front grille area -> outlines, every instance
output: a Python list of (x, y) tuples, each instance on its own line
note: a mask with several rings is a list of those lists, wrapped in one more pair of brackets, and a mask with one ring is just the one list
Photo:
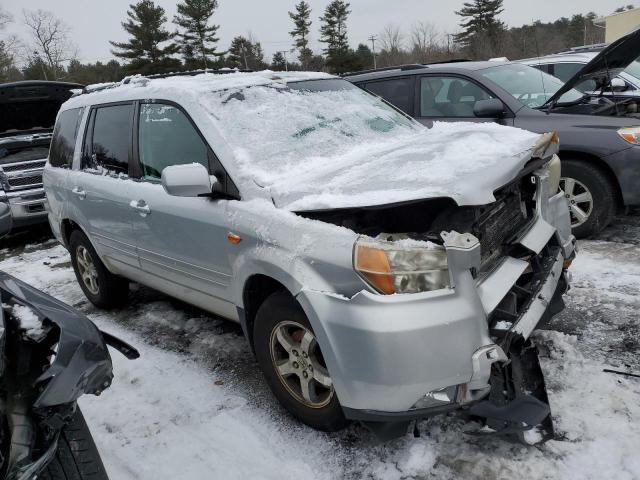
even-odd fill
[(32, 176), (18, 177), (8, 177), (8, 183), (11, 188), (32, 186), (36, 187), (42, 184), (42, 173), (38, 173)]
[[(476, 225), (476, 235), (481, 243), (482, 271), (492, 268), (495, 261), (505, 255), (505, 248), (518, 236), (531, 225), (534, 220), (533, 192), (524, 193), (521, 185), (511, 186), (496, 194), (497, 201), (483, 208)], [(530, 197), (530, 202), (527, 202), (526, 194)]]
[(3, 172), (12, 172), (25, 170), (26, 168), (33, 169), (44, 168), (46, 163), (46, 159), (41, 161), (31, 162), (27, 164), (18, 164), (6, 165), (1, 167)]

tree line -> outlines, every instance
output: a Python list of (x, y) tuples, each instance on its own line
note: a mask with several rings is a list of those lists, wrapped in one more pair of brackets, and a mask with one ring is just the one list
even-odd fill
[[(177, 14), (169, 21), (164, 9), (152, 0), (141, 0), (128, 6), (122, 26), (128, 38), (123, 42), (111, 41), (111, 52), (118, 59), (105, 62), (85, 63), (79, 62), (77, 48), (70, 38), (70, 28), (50, 11), (23, 11), (22, 21), (28, 33), (27, 41), (11, 36), (0, 36), (0, 81), (27, 79), (56, 79), (86, 84), (121, 80), (126, 75), (163, 73), (183, 70), (233, 68), (243, 70), (311, 70), (338, 73), (410, 63), (427, 63), (461, 58), (484, 59), (503, 56), (514, 59), (548, 54), (579, 45), (604, 42), (604, 28), (595, 25), (596, 13), (579, 14), (545, 23), (540, 21), (519, 27), (507, 27), (500, 17), (504, 10), (503, 0), (470, 0), (454, 13), (460, 17), (460, 31), (449, 35), (430, 22), (416, 22), (408, 32), (391, 23), (370, 38), (371, 46), (361, 42), (355, 49), (350, 46), (347, 24), (351, 11), (350, 4), (344, 0), (331, 0), (318, 18), (317, 31), (323, 47), (321, 52), (314, 52), (309, 43), (314, 26), (312, 7), (304, 0), (299, 1), (288, 14), (291, 24), (292, 49), (274, 53), (270, 61), (266, 59), (261, 43), (250, 35), (235, 35), (226, 51), (219, 47), (218, 26), (214, 21), (219, 0), (184, 0), (177, 4)], [(0, 32), (13, 18), (0, 9)], [(615, 11), (630, 9), (634, 5), (625, 5)], [(21, 69), (16, 65), (19, 58), (23, 60)]]

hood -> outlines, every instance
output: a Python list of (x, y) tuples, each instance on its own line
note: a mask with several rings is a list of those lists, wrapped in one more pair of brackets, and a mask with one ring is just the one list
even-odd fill
[(362, 207), (371, 207), (431, 198), (451, 198), (459, 205), (483, 205), (496, 201), (493, 192), (514, 180), (532, 158), (547, 158), (557, 151), (557, 137), (553, 134), (540, 135), (518, 129), (490, 123), (482, 124), (460, 123), (435, 123), (431, 129), (409, 136), (404, 136), (390, 145), (364, 145), (344, 154), (338, 159), (324, 159), (297, 171), (286, 181), (269, 186), (268, 190), (276, 206), (295, 212), (303, 212)]
[(598, 54), (592, 61), (587, 64), (572, 77), (547, 101), (543, 107), (556, 104), (563, 95), (583, 82), (587, 80), (593, 79), (600, 85), (606, 85), (610, 78), (614, 78), (627, 68), (633, 61), (637, 59), (640, 53), (640, 27), (632, 32), (612, 43)]
[(20, 81), (0, 84), (0, 135), (6, 132), (52, 129), (60, 106), (71, 97), (74, 89), (83, 88), (79, 84), (64, 82), (42, 81)]

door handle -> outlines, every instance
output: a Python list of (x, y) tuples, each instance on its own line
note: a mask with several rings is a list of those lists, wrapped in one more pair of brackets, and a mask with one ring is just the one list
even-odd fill
[(150, 207), (148, 205), (144, 200), (132, 200), (129, 205), (132, 209), (137, 211), (142, 217), (146, 217), (147, 215), (151, 213)]
[(72, 193), (79, 197), (81, 199), (85, 199), (86, 197), (86, 191), (85, 191), (79, 187), (75, 187), (72, 189)]

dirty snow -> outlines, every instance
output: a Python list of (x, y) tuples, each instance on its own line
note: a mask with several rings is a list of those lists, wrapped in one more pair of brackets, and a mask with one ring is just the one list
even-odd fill
[(11, 314), (19, 321), (21, 329), (25, 331), (26, 335), (38, 337), (43, 332), (42, 323), (36, 314), (28, 306), (18, 305), (11, 306)]
[(558, 438), (540, 447), (526, 447), (495, 438), (477, 438), (461, 433), (475, 426), (455, 417), (440, 417), (419, 423), (420, 439), (410, 434), (387, 444), (380, 444), (361, 427), (353, 426), (338, 434), (320, 434), (296, 423), (279, 406), (266, 387), (238, 327), (146, 288), (134, 286), (127, 309), (114, 312), (97, 311), (86, 302), (75, 280), (66, 251), (52, 242), (0, 251), (0, 268), (79, 308), (101, 327), (140, 347), (142, 358), (130, 362), (113, 352), (115, 376), (114, 385), (99, 397), (85, 397), (80, 401), (112, 479), (134, 480), (223, 478), (228, 479), (367, 479), (382, 480), (430, 479), (599, 479), (636, 480), (640, 478), (640, 380), (602, 372), (603, 368), (640, 372), (640, 326), (636, 312), (640, 309), (640, 212), (622, 217), (596, 241), (581, 242), (581, 254), (572, 267), (575, 282), (567, 300), (567, 310), (536, 336), (540, 347)]
[[(540, 135), (491, 123), (436, 123), (430, 130), (347, 82), (325, 74), (299, 72), (279, 73), (265, 72), (220, 75), (206, 74), (189, 77), (182, 76), (152, 80), (138, 76), (108, 89), (74, 97), (65, 104), (65, 108), (129, 98), (165, 98), (193, 106), (208, 123), (199, 127), (228, 148), (213, 145), (223, 164), (232, 167), (235, 181), (249, 192), (257, 185), (280, 207), (290, 210), (308, 210), (376, 205), (431, 197), (450, 196), (462, 205), (491, 203), (494, 199), (492, 192), (512, 179), (522, 168)], [(333, 84), (329, 90), (312, 92), (296, 89), (296, 81), (321, 80)]]

